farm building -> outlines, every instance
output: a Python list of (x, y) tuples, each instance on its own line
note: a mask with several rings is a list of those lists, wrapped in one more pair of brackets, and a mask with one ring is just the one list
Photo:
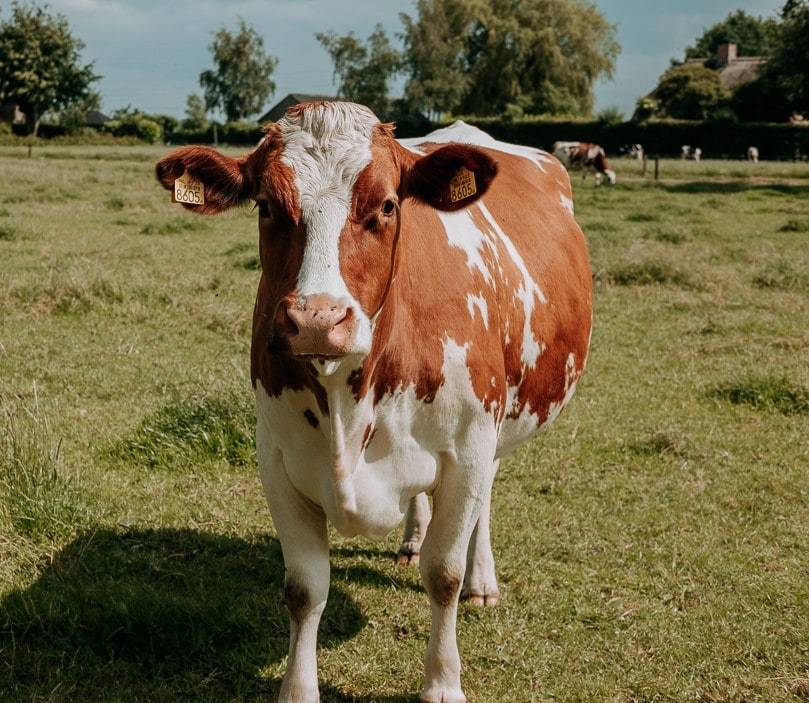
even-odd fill
[(338, 97), (323, 95), (296, 93), (292, 93), (285, 97), (258, 119), (259, 124), (263, 125), (269, 122), (274, 122), (281, 118), (288, 108), (299, 103), (317, 101), (338, 101), (343, 99)]
[(767, 62), (767, 57), (738, 56), (738, 47), (734, 42), (718, 45), (716, 57), (710, 58), (688, 59), (685, 64), (694, 64), (713, 69), (717, 72), (725, 87), (732, 93), (741, 86), (754, 80), (758, 77), (762, 68)]

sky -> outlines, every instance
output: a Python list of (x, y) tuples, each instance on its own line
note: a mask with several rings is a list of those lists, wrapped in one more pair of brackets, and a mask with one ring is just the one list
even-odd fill
[[(277, 89), (266, 105), (267, 110), (290, 93), (336, 95), (331, 58), (314, 36), (317, 32), (333, 32), (340, 37), (351, 33), (364, 42), (380, 23), (395, 46), (401, 46), (396, 36), (402, 29), (400, 13), (416, 16), (416, 0), (46, 0), (37, 4), (66, 17), (71, 33), (86, 44), (81, 54), (82, 65), (93, 61), (95, 72), (102, 77), (93, 87), (102, 94), (102, 111), (109, 114), (128, 105), (147, 113), (185, 117), (187, 96), (203, 93), (198, 81), (201, 71), (214, 68), (210, 46), (217, 30), (238, 31), (240, 17), (263, 37), (265, 52), (279, 60), (273, 76)], [(600, 80), (595, 86), (595, 111), (618, 108), (628, 119), (637, 99), (651, 91), (674, 57), (682, 61), (686, 47), (693, 44), (705, 30), (739, 8), (756, 17), (776, 17), (785, 0), (592, 0), (609, 22), (617, 26), (617, 39), (622, 48), (612, 80)], [(0, 0), (0, 22), (10, 18), (11, 0)], [(394, 85), (391, 92), (401, 94), (401, 85)]]

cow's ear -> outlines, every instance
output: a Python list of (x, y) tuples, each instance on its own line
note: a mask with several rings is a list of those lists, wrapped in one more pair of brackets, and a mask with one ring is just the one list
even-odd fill
[(156, 164), (155, 175), (157, 179), (166, 190), (173, 192), (175, 201), (180, 203), (188, 209), (199, 214), (216, 214), (240, 204), (246, 200), (246, 180), (241, 160), (220, 153), (208, 147), (190, 146), (180, 148), (168, 154)]
[(487, 153), (471, 145), (459, 144), (450, 144), (441, 147), (411, 163), (404, 177), (404, 196), (418, 199), (440, 210), (447, 211), (458, 210), (472, 203), (485, 193), (497, 173), (497, 164)]

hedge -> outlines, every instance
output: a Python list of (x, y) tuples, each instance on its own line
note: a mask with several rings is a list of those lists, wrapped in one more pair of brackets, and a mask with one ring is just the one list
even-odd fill
[(609, 124), (601, 122), (524, 120), (511, 122), (470, 118), (464, 121), (479, 127), (499, 140), (550, 149), (554, 141), (585, 141), (599, 143), (610, 154), (617, 155), (623, 146), (636, 143), (641, 144), (647, 154), (668, 157), (679, 156), (683, 145), (702, 148), (703, 158), (724, 158), (731, 159), (746, 158), (748, 146), (757, 146), (762, 158), (770, 160), (797, 160), (809, 158), (809, 127), (786, 124), (716, 122), (658, 121), (639, 124), (631, 122)]

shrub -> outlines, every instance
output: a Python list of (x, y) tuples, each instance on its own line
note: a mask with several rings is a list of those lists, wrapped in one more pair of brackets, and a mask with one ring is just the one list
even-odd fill
[(142, 141), (154, 144), (161, 141), (163, 134), (160, 124), (140, 114), (131, 114), (110, 121), (105, 124), (102, 129), (107, 132), (117, 137), (134, 137)]

